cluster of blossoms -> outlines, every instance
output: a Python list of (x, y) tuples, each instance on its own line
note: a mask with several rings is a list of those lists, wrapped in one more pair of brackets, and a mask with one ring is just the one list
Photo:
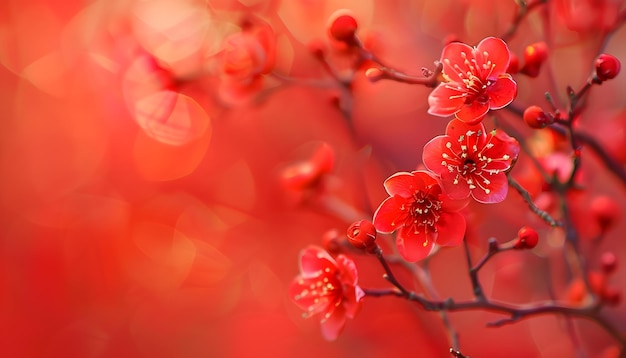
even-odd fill
[(435, 137), (424, 146), (422, 162), (428, 171), (416, 171), (409, 173), (397, 173), (387, 179), (384, 185), (389, 197), (379, 207), (374, 216), (374, 224), (379, 232), (388, 233), (396, 232), (396, 243), (399, 253), (408, 261), (417, 261), (428, 256), (436, 244), (446, 246), (455, 246), (461, 244), (465, 233), (465, 218), (458, 212), (463, 209), (471, 198), (481, 203), (498, 203), (504, 200), (508, 190), (507, 174), (519, 153), (519, 145), (516, 140), (500, 130), (487, 131), (482, 122), (490, 109), (500, 109), (512, 102), (517, 92), (517, 84), (506, 71), (509, 64), (510, 56), (507, 45), (500, 39), (488, 37), (473, 48), (465, 44), (454, 42), (444, 48), (441, 58), (444, 82), (440, 83), (429, 96), (429, 113), (440, 116), (456, 116), (448, 124), (445, 135)]
[[(336, 232), (328, 233), (324, 239), (325, 249), (310, 247), (301, 252), (300, 263), (301, 272), (291, 284), (290, 296), (306, 312), (306, 316), (320, 316), (323, 336), (330, 340), (337, 338), (348, 318), (353, 318), (366, 295), (395, 295), (420, 303), (425, 309), (447, 311), (453, 300), (439, 304), (417, 296), (396, 280), (376, 240), (378, 233), (394, 238), (396, 251), (407, 264), (428, 258), (438, 246), (459, 246), (465, 241), (467, 226), (465, 211), (471, 201), (483, 204), (496, 204), (505, 201), (510, 185), (518, 190), (535, 214), (552, 226), (566, 226), (566, 239), (575, 244), (575, 224), (558, 222), (534, 204), (528, 192), (509, 175), (520, 154), (520, 142), (499, 128), (487, 129), (484, 122), (492, 110), (499, 110), (511, 104), (517, 96), (517, 84), (511, 75), (516, 73), (532, 78), (537, 77), (548, 56), (548, 45), (544, 42), (533, 43), (524, 49), (522, 68), (503, 39), (488, 36), (473, 47), (460, 42), (451, 42), (444, 47), (435, 72), (424, 70), (424, 78), (411, 77), (389, 68), (364, 48), (355, 33), (359, 25), (351, 15), (342, 13), (329, 23), (329, 36), (356, 52), (360, 60), (359, 65), (374, 65), (365, 71), (366, 78), (373, 82), (385, 79), (434, 87), (428, 98), (429, 114), (441, 117), (453, 117), (448, 123), (444, 134), (436, 136), (424, 145), (421, 165), (416, 170), (397, 172), (386, 179), (383, 185), (388, 195), (375, 210), (372, 219), (353, 222), (342, 241)], [(522, 116), (528, 127), (538, 130), (549, 126), (558, 134), (569, 133), (568, 150), (573, 151), (573, 157), (556, 152), (563, 159), (535, 158), (535, 163), (545, 174), (545, 187), (554, 186), (563, 201), (574, 185), (580, 150), (574, 137), (573, 125), (579, 100), (593, 84), (600, 84), (617, 76), (622, 65), (615, 57), (603, 54), (596, 58), (594, 71), (585, 86), (577, 93), (568, 86), (569, 106), (567, 115), (561, 114), (547, 93), (546, 97), (554, 109), (550, 113), (535, 105), (528, 106)], [(476, 301), (465, 305), (512, 314), (512, 320), (544, 311), (558, 313), (571, 312), (564, 306), (540, 306), (535, 310), (524, 308), (519, 310), (491, 303), (482, 291), (476, 273), (494, 254), (504, 251), (532, 249), (539, 243), (539, 234), (531, 226), (522, 226), (513, 241), (502, 244), (490, 238), (488, 252), (478, 264), (472, 265), (468, 248), (467, 257)], [(611, 252), (602, 256), (602, 271), (585, 271), (571, 282), (568, 292), (568, 302), (580, 305), (585, 300), (611, 305), (619, 303), (621, 296), (617, 288), (608, 284), (607, 279), (615, 270), (617, 259)], [(322, 180), (332, 169), (330, 149), (323, 147), (309, 161), (291, 167), (283, 173), (284, 185), (299, 190), (317, 190)], [(388, 291), (369, 291), (360, 287), (354, 262), (341, 253), (343, 243), (356, 250), (375, 255), (385, 270), (385, 278), (395, 287)], [(602, 198), (593, 202), (591, 211), (602, 233), (615, 222), (618, 210), (611, 199)], [(606, 328), (608, 324), (597, 316), (587, 315), (585, 307), (579, 311), (571, 310), (572, 314), (593, 319)], [(451, 350), (452, 355), (464, 357), (461, 353)]]
[[(353, 224), (348, 231), (348, 238), (355, 247), (375, 252), (377, 247), (373, 242), (377, 233), (395, 234), (396, 246), (399, 253), (406, 261), (413, 262), (426, 258), (436, 246), (458, 246), (464, 241), (466, 227), (465, 217), (461, 212), (472, 199), (482, 203), (499, 203), (505, 199), (508, 189), (507, 175), (520, 151), (518, 142), (500, 130), (487, 131), (482, 121), (490, 110), (502, 108), (512, 102), (517, 92), (517, 85), (507, 72), (510, 56), (507, 45), (500, 39), (489, 37), (473, 47), (460, 43), (451, 43), (444, 48), (441, 59), (444, 79), (429, 96), (429, 113), (440, 116), (456, 116), (448, 124), (445, 134), (435, 137), (425, 145), (422, 158), (425, 170), (395, 173), (383, 182), (389, 197), (380, 204), (373, 217), (373, 224), (366, 220)], [(346, 322), (346, 318), (352, 318), (364, 294), (357, 285), (357, 278), (353, 263), (343, 255), (339, 255), (336, 261), (319, 249), (308, 248), (301, 254), (301, 273), (291, 285), (291, 298), (311, 315), (320, 314), (324, 336), (333, 340)], [(354, 39), (343, 32), (341, 38)], [(348, 22), (353, 32), (355, 27)]]

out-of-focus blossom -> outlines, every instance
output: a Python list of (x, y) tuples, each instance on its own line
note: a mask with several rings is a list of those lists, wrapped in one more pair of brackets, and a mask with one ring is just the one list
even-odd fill
[(487, 133), (483, 124), (470, 125), (454, 118), (448, 125), (445, 135), (436, 137), (425, 145), (423, 155), (424, 164), (427, 168), (440, 176), (444, 190), (452, 199), (464, 199), (471, 195), (476, 200), (483, 203), (495, 203), (503, 201), (506, 197), (508, 190), (508, 182), (505, 172), (510, 169), (513, 161), (517, 158), (520, 148), (516, 140), (509, 137), (503, 132), (495, 130)]
[(430, 107), (428, 111), (430, 114), (444, 117), (454, 115), (462, 121), (472, 124), (480, 122), (489, 109), (500, 109), (512, 102), (517, 93), (517, 84), (506, 71), (509, 65), (510, 57), (509, 49), (503, 40), (493, 37), (483, 39), (475, 48), (459, 42), (452, 42), (444, 47), (441, 57), (445, 82), (441, 83), (430, 95), (428, 99)]
[(244, 103), (263, 88), (263, 76), (269, 73), (275, 64), (276, 52), (276, 45), (273, 30), (266, 24), (257, 25), (248, 24), (240, 32), (232, 34), (224, 40), (220, 66), (221, 80), (219, 91), (222, 100), (230, 104)]
[(400, 254), (408, 261), (417, 261), (427, 257), (436, 244), (446, 246), (455, 246), (461, 244), (465, 233), (466, 225), (465, 218), (458, 211), (467, 206), (467, 200), (454, 200), (445, 195), (436, 177), (431, 173), (424, 171), (400, 172), (393, 175), (386, 180), (384, 184), (386, 191), (390, 196), (381, 203), (374, 215), (374, 224), (377, 230), (384, 233), (391, 233), (397, 231), (396, 238), (396, 245)]
[(291, 298), (299, 307), (306, 311), (306, 317), (321, 316), (321, 328), (323, 336), (328, 340), (335, 340), (343, 329), (348, 318), (353, 319), (360, 309), (364, 292), (358, 285), (358, 273), (354, 263), (350, 258), (339, 254), (335, 260), (325, 251), (318, 247), (310, 246), (301, 252), (300, 259), (300, 275), (295, 278), (290, 287), (289, 292)]
[(624, 5), (624, 0), (556, 0), (556, 6), (557, 14), (561, 16), (566, 26), (570, 29), (578, 32), (582, 34), (608, 30), (615, 26), (620, 13), (620, 8)]
[(280, 175), (281, 182), (286, 188), (297, 191), (303, 191), (309, 189), (314, 189), (320, 182), (324, 176), (332, 171), (334, 164), (334, 150), (326, 143), (321, 143), (315, 150), (311, 157), (306, 160), (297, 162), (283, 169)]

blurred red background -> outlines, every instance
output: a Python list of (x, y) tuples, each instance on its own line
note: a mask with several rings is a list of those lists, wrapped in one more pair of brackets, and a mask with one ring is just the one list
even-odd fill
[[(6, 357), (367, 357), (398, 356), (449, 357), (447, 337), (439, 316), (395, 298), (366, 298), (364, 307), (336, 342), (324, 342), (316, 320), (304, 320), (287, 295), (287, 287), (298, 271), (298, 252), (308, 244), (321, 244), (321, 237), (329, 228), (344, 231), (349, 223), (319, 209), (300, 205), (278, 181), (280, 170), (311, 153), (311, 146), (321, 141), (331, 144), (337, 158), (328, 191), (369, 216), (385, 196), (382, 181), (397, 170), (414, 170), (421, 162), (421, 147), (431, 138), (442, 133), (447, 121), (426, 115), (429, 88), (384, 81), (372, 84), (358, 71), (352, 86), (351, 105), (353, 132), (332, 100), (339, 90), (295, 84), (285, 85), (270, 77), (264, 85), (271, 90), (259, 101), (233, 104), (220, 92), (219, 57), (224, 38), (238, 31), (242, 19), (254, 18), (270, 24), (276, 39), (276, 72), (300, 78), (329, 79), (307, 48), (312, 40), (327, 41), (326, 22), (335, 9), (351, 8), (376, 53), (399, 69), (418, 74), (439, 58), (444, 38), (451, 34), (472, 45), (486, 36), (505, 33), (517, 8), (514, 1), (240, 0), (71, 1), (5, 0), (0, 7), (0, 155), (0, 355)], [(495, 207), (474, 207), (476, 253), (484, 251), (488, 236), (507, 242), (526, 222), (538, 226), (544, 242), (534, 254), (511, 252), (498, 257), (480, 273), (489, 296), (515, 303), (528, 302), (553, 296), (562, 298), (567, 281), (557, 246), (560, 235), (535, 219), (515, 193)], [(575, 352), (563, 318), (545, 315), (500, 328), (487, 328), (484, 324), (502, 317), (492, 314), (475, 312), (451, 314), (464, 353), (476, 357), (566, 357)], [(584, 82), (601, 45), (600, 27), (588, 11), (573, 30), (561, 1), (546, 7), (552, 39), (549, 62), (561, 95), (567, 83), (577, 87)], [(623, 152), (626, 81), (608, 82), (593, 90), (580, 124), (617, 153)], [(442, 297), (471, 298), (462, 249), (442, 251), (431, 264), (432, 278)], [(624, 186), (589, 156), (585, 162), (590, 192), (614, 196), (625, 213)], [(541, 15), (532, 13), (509, 42), (510, 49), (520, 57), (525, 46), (545, 38)], [(594, 323), (576, 321), (575, 327), (592, 357), (600, 356), (614, 341)], [(554, 90), (549, 79), (518, 77), (518, 104), (544, 104), (542, 92)], [(600, 252), (611, 249), (622, 260), (626, 255), (622, 238), (626, 225), (622, 219), (588, 259), (593, 267)], [(381, 268), (369, 257), (356, 257), (363, 287), (386, 287)], [(626, 60), (626, 31), (622, 27), (609, 42), (606, 51)], [(624, 305), (606, 311), (624, 331)], [(166, 122), (151, 122), (168, 105), (171, 115)], [(612, 279), (618, 286), (625, 281), (622, 269)], [(518, 131), (529, 133), (518, 120)]]

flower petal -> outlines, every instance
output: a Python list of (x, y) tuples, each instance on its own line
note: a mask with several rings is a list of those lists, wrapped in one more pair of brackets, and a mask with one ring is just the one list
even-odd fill
[(436, 224), (438, 233), (437, 240), (437, 245), (448, 246), (456, 246), (461, 244), (465, 235), (466, 227), (466, 220), (462, 214), (455, 212), (443, 212)]
[(377, 231), (385, 233), (391, 233), (400, 227), (406, 219), (408, 212), (402, 210), (402, 206), (407, 205), (407, 199), (396, 196), (392, 196), (384, 200), (374, 214), (373, 223)]
[(441, 180), (444, 193), (452, 200), (461, 200), (470, 197), (470, 191), (468, 183), (466, 178), (462, 176), (457, 172), (444, 171), (441, 175)]
[(339, 272), (340, 278), (342, 284), (347, 284), (352, 286), (356, 286), (358, 281), (358, 272), (354, 261), (350, 258), (341, 254), (337, 256), (336, 260)]
[(487, 61), (491, 61), (494, 66), (490, 73), (489, 78), (495, 78), (504, 73), (505, 73), (508, 67), (510, 59), (510, 53), (507, 45), (502, 39), (493, 37), (487, 37), (480, 42), (476, 47), (474, 54), (479, 63), (487, 64)]
[(442, 209), (446, 212), (456, 212), (461, 210), (465, 208), (468, 204), (470, 200), (470, 199), (469, 195), (467, 198), (458, 200), (452, 199), (448, 197), (442, 202)]
[(497, 80), (494, 84), (489, 87), (488, 86), (489, 105), (491, 109), (499, 109), (504, 107), (511, 103), (515, 98), (517, 94), (517, 85), (515, 81), (507, 74), (502, 74)]
[(413, 262), (418, 261), (428, 256), (428, 255), (432, 250), (435, 243), (434, 232), (430, 233), (426, 233), (424, 230), (417, 233), (410, 227), (403, 227), (398, 233), (396, 239), (396, 245), (399, 253), (406, 261)]
[(319, 247), (312, 245), (301, 251), (300, 262), (300, 269), (303, 277), (306, 278), (316, 277), (322, 274), (324, 274), (336, 272), (336, 264), (334, 260), (326, 251)]
[(362, 299), (365, 295), (364, 291), (360, 287), (356, 286), (344, 289), (343, 298), (342, 304), (344, 305), (346, 317), (349, 318), (354, 318), (359, 311), (362, 305)]
[(485, 102), (485, 103), (475, 100), (471, 104), (463, 106), (455, 115), (458, 119), (466, 123), (471, 124), (475, 124), (480, 123), (490, 108), (489, 102)]
[(412, 171), (412, 174), (421, 181), (422, 185), (419, 190), (428, 192), (435, 197), (441, 193), (441, 189), (439, 181), (435, 174), (431, 172), (423, 170)]
[(424, 145), (422, 160), (425, 167), (429, 170), (437, 174), (440, 174), (447, 171), (446, 165), (443, 163), (444, 159), (441, 155), (448, 150), (444, 146), (444, 142), (450, 141), (450, 137), (446, 136), (437, 136)]
[(398, 172), (386, 179), (384, 183), (384, 186), (387, 192), (391, 196), (399, 196), (405, 198), (411, 198), (416, 190), (423, 187), (423, 183), (420, 179), (415, 177), (413, 173), (403, 172)]
[(430, 94), (428, 98), (429, 107), (428, 112), (429, 114), (442, 117), (447, 117), (453, 115), (461, 109), (465, 102), (465, 98), (461, 95), (466, 92), (465, 90), (465, 85), (461, 85), (454, 82), (440, 83)]
[(321, 321), (321, 328), (322, 334), (326, 340), (331, 341), (335, 340), (344, 328), (346, 321), (346, 316), (344, 307), (342, 305), (338, 305), (332, 312), (326, 314)]
[(443, 73), (449, 78), (451, 82), (458, 82), (463, 83), (463, 78), (465, 78), (465, 72), (468, 68), (466, 61), (471, 64), (471, 61), (474, 57), (473, 53), (474, 49), (466, 44), (458, 42), (452, 42), (444, 47), (441, 57), (441, 61), (443, 65)]
[(312, 315), (327, 311), (330, 305), (336, 298), (336, 296), (326, 295), (312, 294), (310, 288), (311, 285), (315, 285), (319, 279), (313, 278), (307, 279), (300, 277), (296, 277), (289, 287), (289, 296), (296, 305), (301, 309), (307, 312), (307, 315)]
[(500, 173), (498, 174), (490, 175), (486, 175), (486, 178), (491, 182), (487, 185), (483, 185), (489, 190), (489, 192), (479, 187), (478, 187), (471, 191), (472, 197), (477, 201), (483, 203), (497, 203), (501, 202), (505, 199), (508, 192), (508, 181), (505, 173)]
[(480, 131), (482, 134), (480, 138), (483, 141), (486, 135), (485, 128), (482, 122), (477, 123), (473, 124), (462, 121), (458, 119), (452, 119), (448, 124), (446, 128), (446, 135), (450, 136), (454, 142), (459, 142), (466, 137), (468, 132), (478, 133)]

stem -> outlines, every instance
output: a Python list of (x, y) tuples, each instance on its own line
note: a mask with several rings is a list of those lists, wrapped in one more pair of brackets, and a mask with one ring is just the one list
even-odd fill
[(464, 238), (463, 242), (468, 266), (468, 270), (473, 289), (473, 293), (477, 301), (486, 301), (484, 294), (477, 275), (479, 267), (478, 269), (472, 265), (471, 255), (468, 244), (466, 239)]
[(537, 8), (541, 5), (547, 2), (547, 0), (537, 0), (530, 3), (526, 3), (525, 1), (520, 1), (519, 7), (516, 13), (512, 23), (508, 30), (500, 37), (507, 43), (515, 34), (519, 26), (529, 13), (531, 11)]
[(595, 138), (587, 134), (578, 132), (574, 132), (573, 135), (579, 143), (584, 144), (590, 148), (598, 157), (609, 171), (610, 171), (620, 179), (625, 186), (626, 184), (626, 171), (622, 165), (615, 159), (605, 151), (603, 147), (597, 142)]
[(538, 208), (534, 203), (528, 191), (523, 188), (513, 177), (507, 175), (509, 186), (515, 189), (519, 193), (529, 206), (530, 210), (534, 213), (541, 219), (553, 227), (561, 226), (563, 224), (551, 217), (550, 214)]
[(582, 307), (575, 307), (565, 306), (549, 302), (540, 302), (533, 305), (512, 305), (488, 301), (466, 301), (456, 302), (451, 299), (447, 299), (442, 301), (432, 301), (409, 291), (405, 294), (393, 289), (381, 290), (372, 290), (368, 289), (364, 292), (372, 297), (395, 296), (402, 297), (411, 301), (415, 301), (428, 311), (439, 311), (443, 310), (451, 312), (460, 311), (481, 311), (498, 313), (510, 316), (511, 317), (488, 323), (488, 327), (498, 327), (503, 325), (516, 323), (524, 319), (536, 316), (550, 314), (555, 314), (585, 319), (594, 322), (600, 326), (616, 340), (622, 346), (622, 350), (626, 348), (626, 337), (615, 327), (602, 317), (598, 315), (599, 305), (589, 305)]

